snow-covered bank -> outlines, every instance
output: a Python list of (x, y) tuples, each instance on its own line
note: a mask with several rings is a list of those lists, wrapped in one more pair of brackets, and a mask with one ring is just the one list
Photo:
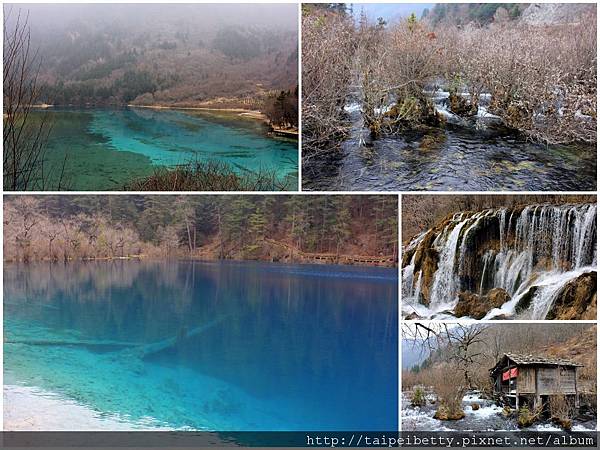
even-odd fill
[[(408, 390), (402, 393), (401, 423), (403, 431), (493, 431), (497, 430), (512, 431), (562, 431), (548, 419), (542, 422), (537, 422), (530, 427), (524, 428), (519, 428), (514, 418), (503, 416), (503, 408), (491, 400), (486, 398), (476, 391), (469, 392), (463, 397), (462, 406), (466, 416), (459, 420), (450, 420), (444, 421), (433, 418), (439, 403), (429, 394), (426, 404), (420, 407), (411, 405), (411, 394)], [(583, 421), (574, 419), (572, 431), (592, 431), (596, 429), (596, 420)], [(479, 406), (473, 408), (474, 404)]]
[(3, 394), (4, 402), (4, 430), (9, 431), (121, 431), (144, 430), (169, 430), (169, 428), (158, 423), (150, 417), (137, 421), (133, 421), (119, 415), (102, 413), (72, 400), (66, 399), (57, 394), (30, 387), (14, 385), (5, 385)]

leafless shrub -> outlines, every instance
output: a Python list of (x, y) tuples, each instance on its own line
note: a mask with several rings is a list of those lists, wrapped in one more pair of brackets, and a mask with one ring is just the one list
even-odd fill
[(354, 52), (354, 33), (352, 21), (348, 16), (304, 5), (302, 21), (302, 96), (303, 156), (305, 161), (323, 151), (330, 151), (332, 146), (346, 134), (346, 127), (344, 121), (344, 107), (352, 76)]
[(480, 94), (486, 91), (492, 94), (490, 111), (500, 116), (508, 126), (520, 130), (533, 139), (550, 143), (578, 141), (596, 142), (596, 19), (594, 14), (583, 16), (579, 23), (541, 26), (528, 25), (520, 22), (500, 22), (481, 28), (471, 26), (459, 31), (454, 28), (441, 31), (446, 42), (455, 42), (454, 57), (448, 60), (450, 64), (446, 72), (460, 78), (474, 98), (478, 99)]
[(439, 125), (441, 121), (435, 111), (428, 88), (443, 84), (450, 92), (451, 109), (459, 114), (472, 115), (478, 112), (483, 94), (491, 95), (489, 110), (500, 117), (506, 125), (524, 133), (533, 140), (549, 143), (564, 143), (577, 141), (596, 142), (596, 19), (594, 14), (584, 15), (578, 23), (547, 25), (532, 25), (519, 21), (510, 21), (500, 13), (494, 23), (484, 26), (470, 24), (459, 27), (444, 22), (433, 28), (413, 16), (386, 26), (382, 23), (370, 23), (364, 15), (354, 28), (346, 17), (320, 11), (305, 14), (303, 21), (303, 115), (305, 129), (305, 158), (310, 158), (315, 149), (344, 135), (342, 107), (350, 86), (356, 85), (360, 93), (365, 124), (374, 136), (424, 124)]
[[(51, 128), (45, 114), (35, 116), (33, 112), (40, 95), (38, 80), (41, 62), (36, 50), (32, 48), (27, 16), (23, 16), (21, 12), (17, 12), (15, 19), (12, 10), (8, 8), (4, 17), (3, 78), (3, 183), (5, 190), (27, 190), (48, 188), (47, 184), (50, 177), (49, 169), (44, 163), (46, 142)], [(61, 177), (54, 188), (61, 189)], [(64, 172), (64, 163), (60, 170)]]
[(402, 375), (402, 386), (403, 390), (412, 390), (413, 388), (422, 384), (419, 377), (419, 374), (409, 370), (403, 370)]
[(423, 379), (427, 385), (433, 388), (439, 404), (437, 413), (439, 418), (443, 420), (460, 418), (463, 413), (462, 400), (468, 389), (462, 371), (455, 363), (447, 362), (439, 365), (427, 372)]
[(573, 419), (576, 415), (577, 411), (574, 398), (561, 394), (557, 394), (549, 397), (549, 410), (551, 418), (562, 427), (567, 430), (571, 429)]
[(590, 351), (588, 360), (584, 367), (577, 371), (578, 378), (577, 382), (579, 387), (581, 403), (585, 405), (593, 414), (597, 414), (597, 356), (594, 351)]
[(437, 78), (443, 68), (444, 50), (436, 35), (414, 19), (400, 20), (385, 30), (378, 26), (362, 26), (360, 34), (363, 38), (359, 53), (364, 99), (363, 113), (366, 123), (371, 129), (372, 134), (376, 135), (381, 131), (388, 133), (394, 132), (400, 126), (414, 127), (423, 123), (433, 124), (438, 122), (438, 118), (433, 108), (433, 104), (425, 91), (426, 86)]

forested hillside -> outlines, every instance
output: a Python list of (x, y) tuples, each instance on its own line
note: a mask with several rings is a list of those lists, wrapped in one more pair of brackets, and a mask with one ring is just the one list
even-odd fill
[(265, 100), (284, 91), (293, 92), (297, 84), (297, 27), (295, 5), (122, 5), (16, 5), (5, 9), (9, 23), (27, 19), (31, 32), (31, 48), (39, 49), (40, 67), (41, 102), (58, 105), (117, 104), (200, 106), (213, 104), (218, 107), (242, 107), (259, 109)]
[(493, 22), (520, 21), (532, 24), (553, 24), (578, 22), (584, 14), (594, 13), (594, 8), (591, 4), (542, 3), (438, 3), (432, 8), (423, 10), (422, 19), (433, 25), (441, 24), (450, 25), (461, 25), (472, 24), (485, 25)]
[(402, 219), (403, 243), (409, 240), (417, 234), (430, 228), (450, 214), (467, 211), (479, 211), (489, 208), (507, 208), (531, 204), (557, 204), (580, 203), (596, 203), (596, 196), (584, 195), (545, 195), (413, 195), (403, 196), (402, 205)]
[[(250, 259), (307, 262), (394, 265), (397, 253), (397, 199), (393, 196), (296, 196), (288, 195), (266, 196), (241, 195), (227, 196), (92, 196), (9, 196), (5, 198), (4, 221), (4, 258), (9, 261), (58, 260), (128, 257), (195, 257), (207, 259)], [(341, 258), (348, 254), (353, 258)]]
[(523, 11), (529, 6), (528, 4), (508, 3), (438, 3), (430, 10), (427, 9), (423, 11), (422, 18), (434, 25), (443, 22), (458, 24), (464, 24), (474, 22), (481, 24), (487, 24), (493, 22), (495, 17), (500, 17), (510, 19), (515, 19), (519, 17)]

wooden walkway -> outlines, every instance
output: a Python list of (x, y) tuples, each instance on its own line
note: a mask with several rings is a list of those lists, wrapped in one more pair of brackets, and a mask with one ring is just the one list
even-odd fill
[[(293, 258), (300, 261), (319, 263), (359, 265), (373, 265), (384, 266), (395, 265), (396, 259), (394, 255), (375, 256), (349, 255), (330, 253), (311, 253), (302, 251), (287, 243), (268, 238), (264, 238), (264, 242), (283, 249), (287, 252), (286, 258)], [(221, 243), (215, 242), (196, 250), (195, 257), (200, 259), (207, 258), (218, 249)]]
[(284, 248), (289, 254), (303, 260), (317, 262), (351, 264), (367, 264), (382, 265), (393, 264), (397, 261), (393, 255), (376, 256), (347, 255), (331, 253), (309, 253), (301, 251), (294, 247), (286, 243), (267, 238), (264, 238), (266, 243)]

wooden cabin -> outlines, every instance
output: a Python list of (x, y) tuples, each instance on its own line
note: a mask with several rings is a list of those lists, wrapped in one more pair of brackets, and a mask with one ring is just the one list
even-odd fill
[(550, 397), (557, 395), (563, 395), (574, 402), (575, 407), (579, 408), (579, 400), (577, 380), (577, 368), (584, 366), (568, 360), (532, 355), (521, 355), (506, 353), (490, 371), (493, 385), (494, 396), (515, 408), (526, 405), (531, 408), (546, 407)]

